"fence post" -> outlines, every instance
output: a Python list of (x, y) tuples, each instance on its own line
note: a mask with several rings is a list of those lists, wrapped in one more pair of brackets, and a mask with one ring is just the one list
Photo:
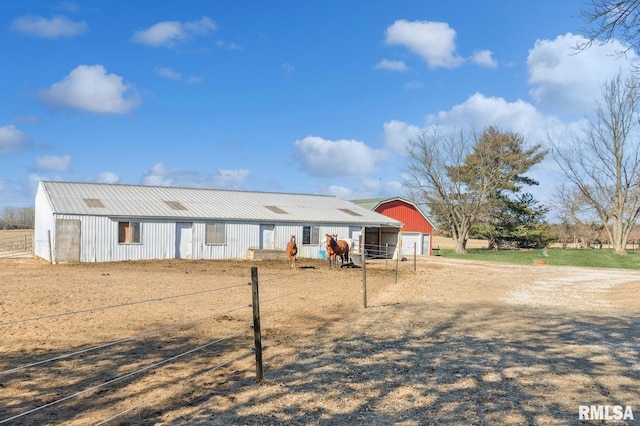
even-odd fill
[(366, 251), (363, 251), (362, 260), (362, 269), (363, 273), (362, 282), (363, 290), (362, 288), (363, 296), (363, 306), (366, 310), (367, 306), (367, 295), (366, 274)]
[(258, 273), (257, 267), (251, 267), (252, 302), (253, 312), (253, 319), (254, 337), (255, 347), (256, 369), (256, 382), (259, 383), (263, 380), (263, 376), (262, 348), (261, 341), (260, 313), (259, 306)]
[(416, 272), (416, 266), (417, 244), (418, 243), (414, 242), (414, 272)]
[(399, 259), (401, 257), (402, 247), (402, 240), (400, 240), (398, 245), (396, 247), (396, 262), (395, 279), (395, 283), (393, 284), (397, 284), (398, 280)]

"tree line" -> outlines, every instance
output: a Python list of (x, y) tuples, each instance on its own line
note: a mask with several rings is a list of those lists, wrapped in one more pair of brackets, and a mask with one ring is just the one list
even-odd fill
[[(624, 78), (619, 74), (603, 84), (601, 97), (593, 114), (587, 117), (584, 127), (573, 140), (549, 140), (550, 151), (542, 149), (541, 145), (528, 145), (522, 135), (489, 127), (480, 132), (458, 130), (443, 135), (433, 128), (416, 135), (408, 142), (405, 184), (415, 202), (425, 204), (436, 222), (454, 238), (456, 252), (465, 253), (467, 238), (487, 238), (491, 248), (541, 248), (553, 241), (583, 238), (585, 230), (596, 236), (585, 240), (606, 240), (612, 247), (614, 253), (623, 255), (640, 216), (640, 79), (637, 73)], [(552, 227), (545, 222), (550, 208), (541, 204), (524, 189), (539, 183), (526, 175), (530, 168), (542, 161), (549, 152), (553, 157), (565, 179), (554, 195), (554, 207), (560, 218), (560, 224)]]
[(34, 229), (35, 211), (33, 207), (15, 208), (7, 207), (3, 209), (3, 214), (0, 218), (0, 229), (6, 230), (17, 229)]
[[(439, 226), (454, 238), (456, 252), (466, 252), (466, 240), (471, 237), (487, 237), (491, 248), (545, 247), (551, 241), (560, 241), (565, 245), (582, 239), (582, 246), (605, 239), (611, 245), (615, 254), (625, 255), (627, 244), (633, 237), (640, 213), (640, 69), (636, 67), (628, 78), (620, 74), (604, 83), (596, 108), (574, 140), (549, 140), (550, 151), (527, 143), (522, 135), (501, 130), (490, 126), (481, 131), (459, 129), (443, 134), (434, 128), (415, 135), (408, 141), (405, 184), (416, 203), (425, 205)], [(595, 43), (604, 44), (616, 37), (628, 42), (628, 50), (640, 48), (640, 0), (591, 0), (581, 12), (589, 26), (585, 31), (587, 42), (575, 47), (580, 52)], [(540, 204), (525, 188), (539, 184), (525, 174), (550, 153), (564, 176), (565, 183), (556, 190), (554, 207), (560, 216), (560, 223), (551, 226), (546, 223), (546, 215), (551, 207)]]

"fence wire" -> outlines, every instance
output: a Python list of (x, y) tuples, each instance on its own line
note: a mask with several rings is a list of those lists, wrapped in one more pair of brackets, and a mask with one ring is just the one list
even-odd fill
[[(114, 378), (84, 389), (10, 417), (0, 420), (0, 424), (11, 422), (53, 406), (153, 369), (158, 368), (223, 341), (242, 335), (253, 327), (249, 326), (244, 328), (237, 332), (196, 347)], [(54, 357), (0, 371), (0, 375), (12, 373), (29, 368), (64, 359), (113, 346), (137, 339), (187, 326), (245, 309), (252, 305), (244, 305), (201, 318), (149, 331)], [(232, 289), (248, 285), (240, 284), (186, 293), (106, 306), (16, 320), (0, 323), (0, 326), (36, 321), (102, 310), (133, 306), (148, 303), (156, 302)], [(197, 375), (185, 379), (167, 389), (164, 389), (97, 423), (101, 425), (107, 423), (184, 386), (204, 376), (252, 353), (252, 350), (243, 352), (229, 360), (218, 364)], [(307, 301), (294, 309), (288, 309), (278, 315), (268, 317), (266, 321), (275, 323), (336, 297), (332, 291), (327, 291), (324, 296)], [(316, 281), (309, 285), (305, 285), (298, 289), (261, 300), (261, 305), (269, 306), (270, 302), (294, 296), (303, 293), (310, 293), (310, 289), (316, 289), (328, 284), (322, 281)], [(292, 279), (305, 274), (305, 272), (290, 272), (281, 275), (259, 280), (260, 284)], [(288, 331), (279, 334), (279, 336), (292, 336), (296, 333), (297, 327), (289, 327)]]
[(247, 327), (238, 332), (205, 344), (190, 350), (149, 365), (94, 386), (85, 389), (43, 405), (36, 407), (32, 409), (5, 419), (0, 420), (0, 424), (15, 420), (25, 416), (53, 406), (63, 402), (120, 381), (151, 369), (159, 367), (193, 353), (206, 348), (220, 342), (240, 335), (251, 329), (251, 327)]
[(196, 295), (237, 288), (245, 286), (245, 284), (239, 284), (239, 285), (203, 290), (195, 292), (176, 295), (167, 296), (156, 298), (113, 305), (91, 308), (80, 310), (53, 314), (42, 316), (9, 321), (7, 322), (0, 322), (0, 326), (3, 326), (49, 319), (91, 312), (100, 311), (149, 303), (174, 299)]
[(97, 350), (102, 349), (126, 342), (135, 340), (175, 329), (194, 324), (242, 310), (247, 308), (247, 306), (243, 306), (202, 318), (169, 326), (139, 334), (103, 344), (47, 359), (36, 362), (15, 367), (6, 370), (0, 371), (0, 375), (16, 372), (25, 369), (55, 361), (69, 358), (77, 355), (84, 354)]

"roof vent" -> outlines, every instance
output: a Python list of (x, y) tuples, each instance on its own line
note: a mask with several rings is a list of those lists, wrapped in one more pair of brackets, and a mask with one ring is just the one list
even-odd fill
[(362, 216), (362, 215), (352, 210), (345, 208), (341, 208), (337, 210), (339, 210), (349, 215), (354, 216)]
[(87, 207), (94, 208), (103, 208), (105, 207), (103, 203), (102, 203), (100, 199), (88, 198), (83, 198), (83, 200)]
[(266, 208), (275, 213), (282, 214), (288, 214), (287, 212), (280, 208), (276, 206), (270, 205), (265, 205)]
[(176, 210), (187, 210), (187, 208), (177, 201), (164, 201), (171, 209)]

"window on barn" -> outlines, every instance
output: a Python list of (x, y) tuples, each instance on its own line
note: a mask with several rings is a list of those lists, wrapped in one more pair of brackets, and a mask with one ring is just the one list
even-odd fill
[(207, 223), (206, 226), (205, 244), (226, 244), (226, 227), (224, 223)]
[(303, 226), (303, 233), (302, 244), (320, 244), (319, 237), (319, 226)]
[(140, 244), (141, 242), (140, 236), (141, 222), (119, 222), (119, 233), (118, 242), (121, 244)]

